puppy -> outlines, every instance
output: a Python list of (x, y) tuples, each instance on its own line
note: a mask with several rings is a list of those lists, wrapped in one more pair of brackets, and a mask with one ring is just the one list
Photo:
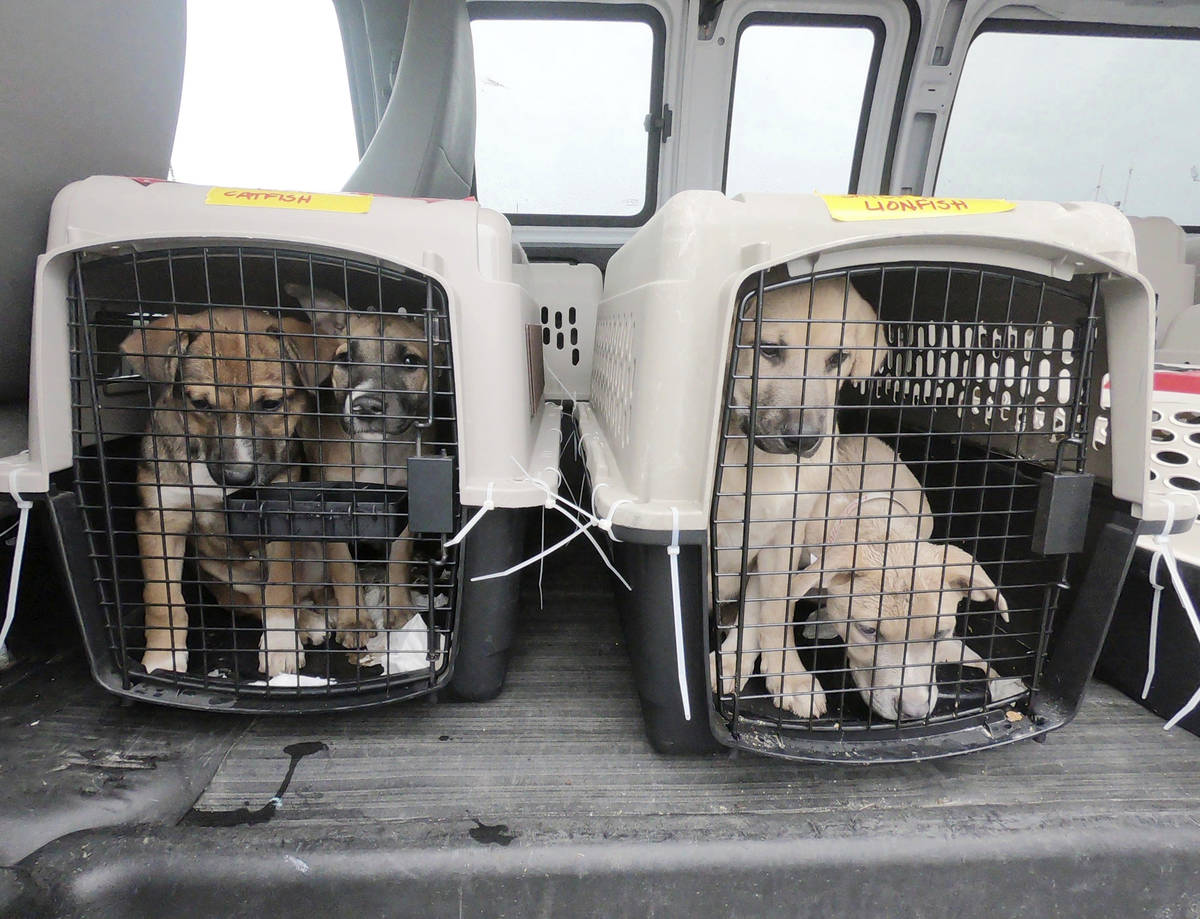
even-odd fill
[[(805, 671), (795, 652), (790, 623), (793, 597), (788, 588), (791, 573), (803, 568), (808, 557), (798, 537), (818, 501), (829, 492), (834, 456), (836, 396), (844, 380), (872, 376), (887, 356), (887, 344), (873, 308), (843, 279), (825, 279), (766, 292), (756, 348), (757, 317), (754, 305), (738, 320), (729, 413), (716, 500), (716, 558), (718, 602), (743, 599), (741, 627), (730, 630), (721, 646), (721, 692), (732, 693), (738, 674), (742, 684), (752, 676), (756, 659), (776, 704), (802, 717), (819, 717), (827, 706), (820, 683)], [(750, 525), (746, 533), (743, 526), (748, 504)], [(714, 688), (717, 664), (712, 660)]]
[(1024, 683), (1000, 678), (980, 656), (953, 636), (958, 603), (969, 594), (973, 600), (992, 601), (1006, 622), (1007, 601), (972, 556), (956, 546), (930, 544), (933, 522), (931, 510), (918, 481), (887, 445), (875, 438), (839, 438), (831, 491), (819, 516), (815, 515), (805, 527), (804, 541), (815, 553), (809, 568), (793, 576), (791, 590), (800, 596), (824, 580), (828, 599), (804, 628), (807, 637), (840, 638), (845, 644), (851, 674), (865, 702), (887, 720), (925, 718), (937, 706), (936, 663), (981, 664), (988, 672), (989, 690), (995, 700), (1024, 691)]
[[(316, 446), (324, 479), (403, 488), (407, 486), (407, 461), (418, 452), (417, 428), (431, 417), (428, 341), (423, 323), (401, 313), (352, 312), (341, 298), (326, 290), (288, 282), (284, 288), (309, 313), (318, 336), (330, 344), (333, 362), (330, 383), (338, 414), (322, 415)], [(389, 546), (387, 604), (383, 625), (389, 630), (402, 628), (416, 612), (408, 586), (408, 564), (411, 559), (411, 540), (407, 529)], [(346, 647), (364, 647), (373, 634), (366, 618), (341, 607), (337, 625), (338, 641)]]
[[(131, 367), (160, 388), (143, 442), (137, 476), (141, 505), (135, 516), (143, 572), (146, 648), (142, 662), (146, 670), (186, 671), (188, 614), (180, 582), (189, 540), (196, 562), (219, 602), (235, 611), (262, 615), (265, 631), (260, 642), (259, 669), (271, 677), (303, 667), (302, 632), (319, 641), (322, 623), (307, 612), (298, 623), (298, 604), (322, 605), (330, 598), (319, 595), (330, 580), (321, 564), (319, 546), (303, 542), (242, 540), (227, 534), (224, 495), (240, 488), (297, 480), (303, 459), (302, 442), (313, 409), (319, 353), (308, 322), (239, 308), (215, 308), (198, 314), (166, 316), (129, 334), (120, 347)], [(335, 590), (337, 604), (353, 603), (353, 591)]]

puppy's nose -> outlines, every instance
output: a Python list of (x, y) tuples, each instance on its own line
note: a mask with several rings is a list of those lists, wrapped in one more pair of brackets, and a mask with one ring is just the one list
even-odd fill
[(364, 417), (376, 417), (384, 414), (384, 404), (382, 399), (373, 395), (364, 393), (355, 395), (351, 402), (350, 409), (351, 414)]
[(253, 465), (240, 465), (216, 464), (210, 467), (210, 471), (215, 481), (223, 485), (239, 487), (249, 485), (253, 480), (255, 471)]
[(821, 441), (821, 437), (805, 434), (801, 434), (795, 439), (796, 451), (798, 455), (805, 458), (812, 456), (819, 448)]

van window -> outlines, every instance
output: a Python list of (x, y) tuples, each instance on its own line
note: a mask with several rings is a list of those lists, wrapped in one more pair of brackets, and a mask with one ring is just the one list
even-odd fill
[(1096, 200), (1116, 205), (1128, 214), (1166, 216), (1183, 225), (1200, 224), (1200, 120), (1195, 114), (1200, 76), (1200, 41), (1157, 37), (1030, 33), (1005, 30), (980, 33), (969, 49), (950, 119), (936, 183), (936, 194), (1024, 199)]
[(471, 5), (477, 91), (476, 154), (477, 199), (484, 205), (508, 213), (516, 223), (566, 223), (592, 216), (588, 223), (638, 224), (653, 211), (659, 141), (647, 131), (646, 119), (660, 93), (655, 89), (662, 39), (641, 7), (616, 7), (614, 12), (639, 19), (595, 18), (595, 6), (582, 7), (594, 16), (585, 18), (569, 4), (521, 5), (528, 18), (515, 18), (511, 4)]
[(187, 44), (182, 97), (171, 164), (171, 178), (185, 182), (337, 192), (357, 166), (358, 152), (342, 40), (332, 0), (207, 0), (187, 4)]
[(873, 85), (880, 28), (809, 19), (754, 21), (742, 28), (738, 39), (724, 188), (730, 194), (745, 192), (850, 192), (861, 128), (866, 123), (868, 88)]

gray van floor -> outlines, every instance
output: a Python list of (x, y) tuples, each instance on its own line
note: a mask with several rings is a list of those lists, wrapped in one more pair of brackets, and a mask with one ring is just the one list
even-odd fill
[(665, 758), (646, 742), (628, 660), (612, 602), (611, 587), (581, 539), (544, 575), (544, 610), (537, 609), (535, 584), (527, 582), (523, 618), (506, 688), (499, 698), (486, 704), (400, 704), (360, 714), (257, 719), (238, 736), (194, 808), (207, 813), (261, 808), (274, 794), (290, 762), (285, 746), (314, 740), (328, 747), (302, 759), (271, 825), (278, 832), (358, 837), (365, 832), (408, 844), (451, 846), (494, 839), (520, 846), (564, 840), (758, 839), (912, 833), (949, 839), (1111, 821), (1129, 824), (1200, 823), (1200, 738), (1181, 731), (1163, 732), (1160, 720), (1106, 685), (1095, 683), (1078, 720), (1042, 743), (1024, 743), (943, 761), (870, 767), (794, 764), (746, 754)]
[[(685, 914), (710, 907), (731, 915), (795, 915), (790, 899), (764, 904), (768, 887), (843, 905), (849, 895), (836, 878), (854, 869), (865, 906), (926, 904), (926, 915), (970, 915), (949, 892), (992, 897), (989, 915), (1042, 914), (1110, 915), (1109, 895), (1135, 912), (1168, 904), (1167, 916), (1200, 906), (1193, 881), (1200, 867), (1200, 737), (1163, 730), (1161, 720), (1104, 684), (1094, 683), (1077, 720), (1042, 743), (1027, 742), (947, 760), (871, 767), (804, 765), (740, 754), (671, 758), (654, 753), (647, 742), (608, 582), (587, 545), (571, 546), (544, 575), (545, 610), (537, 609), (536, 579), (527, 578), (520, 632), (505, 691), (492, 703), (403, 703), (358, 713), (256, 718), (179, 711), (123, 702), (95, 687), (76, 660), (0, 679), (0, 857), (15, 869), (1, 872), (0, 906), (51, 905), (48, 915), (144, 915), (165, 903), (194, 902), (196, 914), (228, 914), (229, 904), (290, 912), (313, 896), (314, 877), (344, 915), (393, 914), (395, 878), (409, 878), (414, 912), (455, 915), (445, 897), (457, 891), (462, 915), (556, 914), (544, 904), (568, 901), (580, 915)], [(271, 805), (289, 769), (288, 748), (306, 750), (279, 801)]]

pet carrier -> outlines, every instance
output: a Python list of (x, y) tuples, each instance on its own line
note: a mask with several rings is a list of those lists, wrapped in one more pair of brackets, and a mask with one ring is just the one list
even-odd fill
[(94, 176), (61, 191), (52, 210), (48, 251), (39, 261), (35, 310), (31, 451), (43, 470), (93, 672), (102, 685), (122, 695), (180, 706), (255, 711), (296, 711), (345, 708), (406, 698), (447, 686), (463, 698), (489, 698), (501, 689), (516, 610), (516, 578), (472, 579), (511, 566), (521, 550), (524, 516), (556, 486), (560, 409), (542, 401), (540, 329), (535, 301), (513, 277), (514, 249), (506, 219), (471, 202), (266, 192)]
[[(1136, 272), (1128, 223), (1109, 206), (810, 196), (744, 196), (689, 191), (676, 197), (610, 261), (598, 318), (591, 401), (576, 410), (597, 514), (611, 520), (616, 563), (635, 589), (617, 591), (650, 739), (660, 750), (704, 750), (720, 743), (792, 758), (869, 762), (947, 755), (1041, 734), (1071, 719), (1098, 653), (1143, 510), (1153, 295)], [(1112, 468), (1100, 476), (1126, 512), (1096, 527), (1092, 569), (1078, 572), (1096, 476), (1087, 466), (1088, 427), (1105, 363), (1112, 378)]]

